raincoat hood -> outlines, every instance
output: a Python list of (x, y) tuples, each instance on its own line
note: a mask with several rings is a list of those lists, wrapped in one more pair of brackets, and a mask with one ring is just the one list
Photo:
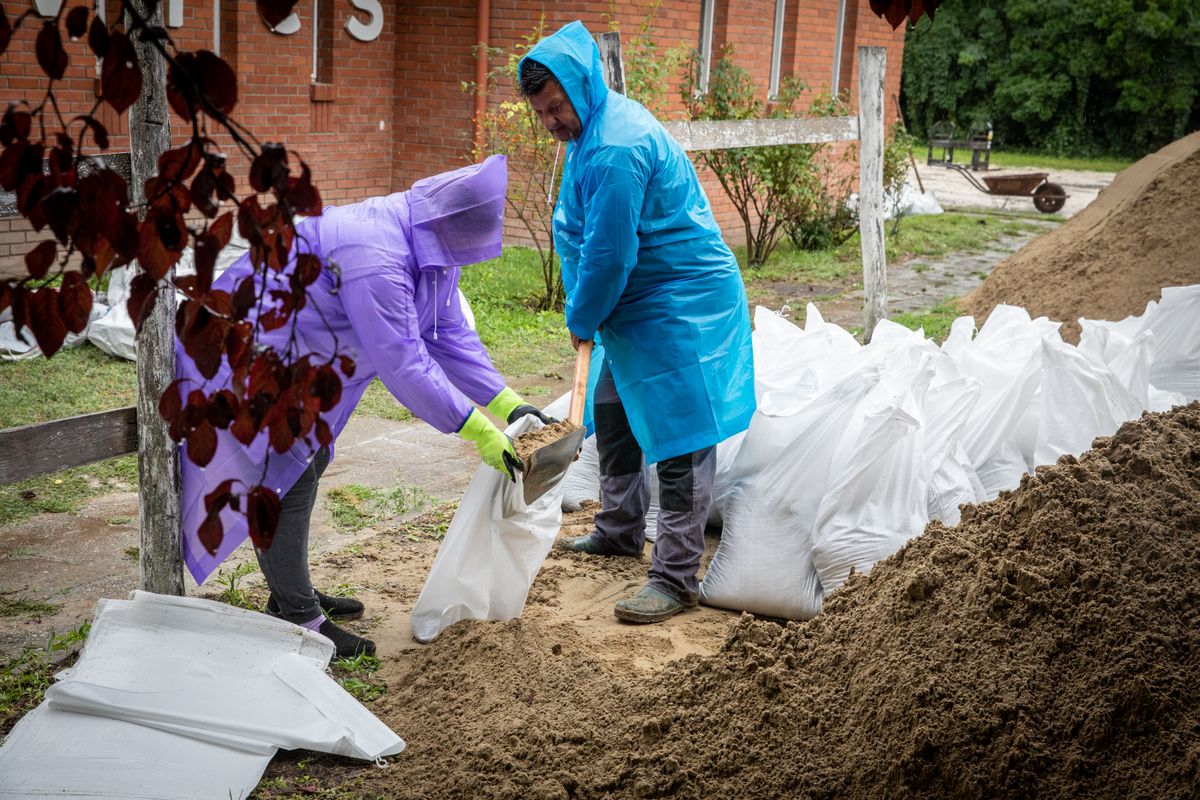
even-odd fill
[(503, 155), (493, 155), (480, 163), (423, 179), (414, 183), (407, 194), (413, 255), (420, 269), (427, 270), (464, 266), (499, 257), (501, 250), (507, 170), (506, 160)]
[(599, 49), (583, 23), (577, 20), (564, 26), (552, 35), (539, 41), (520, 62), (532, 59), (544, 65), (554, 74), (568, 96), (580, 120), (584, 133), (588, 131), (589, 121), (597, 117), (603, 110), (609, 91), (604, 81)]

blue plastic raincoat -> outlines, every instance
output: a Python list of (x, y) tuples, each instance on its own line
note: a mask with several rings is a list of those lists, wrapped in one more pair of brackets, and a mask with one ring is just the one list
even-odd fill
[(592, 339), (598, 330), (633, 432), (651, 463), (716, 444), (747, 427), (755, 408), (751, 332), (747, 301), (736, 259), (726, 245), (693, 166), (679, 145), (642, 105), (606, 88), (597, 44), (578, 20), (539, 42), (526, 56), (544, 65), (558, 78), (582, 123), (581, 135), (569, 144), (553, 226), (567, 293), (566, 326), (581, 339)]
[[(503, 156), (493, 156), (483, 163), (417, 181), (410, 190), (343, 206), (327, 206), (322, 215), (298, 222), (298, 250), (316, 253), (339, 265), (341, 286), (327, 268), (309, 288), (307, 305), (296, 314), (299, 349), (326, 357), (333, 353), (349, 354), (357, 361), (353, 377), (344, 379), (340, 402), (324, 416), (336, 440), (370, 382), (376, 377), (414, 414), (441, 432), (457, 432), (476, 405), (487, 405), (506, 385), (464, 316), (457, 291), (460, 267), (500, 255), (507, 167)], [(208, 554), (196, 533), (206, 514), (204, 497), (226, 479), (240, 479), (239, 492), (260, 481), (283, 495), (306, 469), (316, 447), (300, 440), (286, 453), (270, 451), (266, 432), (244, 447), (228, 430), (219, 430), (217, 452), (205, 469), (181, 456), (183, 559), (199, 585), (247, 536), (246, 517), (226, 508), (221, 514), (225, 534), (216, 554)], [(206, 381), (176, 340), (176, 375), (194, 382), (184, 389), (229, 386), (232, 376), (226, 363), (211, 381)], [(254, 271), (247, 253), (214, 281), (213, 287), (231, 292)], [(290, 325), (260, 335), (259, 341), (282, 351), (292, 330)], [(295, 258), (282, 273), (270, 275), (271, 284), (286, 289)]]

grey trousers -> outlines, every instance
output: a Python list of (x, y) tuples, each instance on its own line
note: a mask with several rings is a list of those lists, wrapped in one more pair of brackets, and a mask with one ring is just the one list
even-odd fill
[[(694, 605), (698, 599), (698, 571), (704, 548), (704, 532), (711, 500), (716, 465), (715, 445), (694, 452), (662, 460), (657, 465), (660, 493), (660, 508), (648, 582), (651, 587), (688, 605)], [(596, 534), (614, 550), (632, 555), (641, 553), (645, 540), (645, 518), (649, 505), (649, 474), (642, 449), (634, 437), (610, 370), (605, 363), (593, 397), (593, 403), (600, 468), (601, 510), (595, 517)]]
[(328, 448), (321, 448), (311, 461), (307, 469), (281, 499), (281, 513), (276, 532), (269, 550), (254, 549), (257, 559), (273, 598), (279, 607), (279, 617), (295, 624), (303, 624), (321, 615), (320, 606), (310, 579), (308, 549), (311, 513), (315, 504), (319, 480), (330, 460)]

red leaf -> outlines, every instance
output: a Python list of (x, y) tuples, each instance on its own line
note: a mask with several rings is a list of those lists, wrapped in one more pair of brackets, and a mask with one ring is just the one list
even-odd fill
[(258, 425), (254, 418), (249, 405), (243, 403), (234, 422), (229, 429), (232, 435), (245, 446), (249, 446), (258, 434)]
[(208, 230), (209, 235), (213, 236), (217, 242), (219, 248), (223, 249), (228, 243), (231, 237), (233, 219), (232, 212), (226, 211), (211, 224)]
[(207, 293), (211, 285), (216, 260), (221, 248), (217, 242), (216, 238), (206, 233), (196, 238), (194, 249), (194, 262), (197, 273), (197, 288), (202, 293)]
[(258, 192), (266, 192), (275, 189), (282, 191), (287, 184), (288, 176), (288, 169), (286, 161), (286, 150), (282, 145), (274, 143), (266, 143), (252, 163), (250, 173), (250, 180), (252, 188)]
[(177, 379), (167, 386), (160, 397), (158, 407), (161, 418), (165, 421), (171, 422), (177, 419), (182, 413), (182, 386), (188, 379)]
[(34, 279), (44, 278), (57, 253), (57, 244), (51, 240), (47, 240), (40, 243), (25, 255), (26, 269)]
[(197, 368), (204, 377), (210, 379), (215, 376), (220, 367), (223, 346), (226, 336), (228, 323), (214, 316), (200, 303), (193, 301), (189, 305), (189, 310), (194, 309), (194, 316), (188, 323), (180, 337), (184, 345), (184, 350), (193, 360)]
[(237, 479), (226, 479), (219, 484), (215, 489), (204, 497), (206, 513), (211, 515), (217, 513), (225, 506), (229, 504), (233, 497), (232, 488)]
[(279, 311), (272, 309), (261, 315), (259, 319), (259, 323), (264, 331), (269, 332), (280, 328), (287, 324), (290, 315), (286, 313), (280, 313)]
[(196, 531), (199, 539), (209, 554), (215, 556), (223, 538), (223, 526), (221, 522), (219, 513), (209, 513)]
[(316, 255), (309, 253), (300, 253), (297, 257), (297, 262), (294, 274), (296, 281), (302, 286), (308, 286), (317, 280), (320, 275), (322, 267), (320, 259)]
[(24, 175), (23, 163), (24, 165), (26, 151), (32, 147), (24, 140), (17, 140), (7, 145), (3, 153), (0, 157), (0, 186), (7, 191), (14, 191), (20, 184)]
[(259, 485), (252, 488), (248, 493), (246, 512), (250, 537), (255, 547), (265, 550), (269, 548), (277, 527), (281, 510), (281, 503), (277, 494), (264, 486)]
[(208, 50), (200, 50), (195, 55), (197, 72), (194, 76), (200, 91), (219, 112), (226, 115), (231, 113), (237, 102), (237, 77), (235, 71), (221, 58)]
[(57, 290), (49, 287), (44, 287), (26, 296), (29, 302), (29, 318), (27, 323), (33, 332), (38, 345), (46, 357), (50, 358), (60, 349), (67, 334), (67, 329), (59, 313)]
[(334, 408), (341, 399), (342, 387), (341, 379), (331, 365), (323, 365), (318, 369), (313, 393), (321, 399), (320, 411), (327, 412)]
[(217, 189), (216, 180), (210, 171), (204, 170), (197, 174), (191, 185), (189, 194), (194, 205), (207, 217), (215, 216), (219, 208), (218, 204), (214, 199)]
[(297, 0), (256, 0), (256, 4), (260, 14), (269, 27), (273, 29), (289, 16), (292, 12)]
[(139, 244), (137, 258), (142, 267), (156, 279), (161, 279), (181, 257), (186, 244), (187, 230), (182, 214), (155, 213), (145, 219), (139, 229)]
[(61, 186), (54, 189), (42, 200), (40, 210), (55, 236), (64, 244), (68, 242), (72, 233), (78, 228), (79, 214), (78, 194), (75, 189)]
[(88, 11), (87, 6), (78, 6), (71, 9), (66, 16), (66, 28), (69, 38), (76, 39), (83, 36), (87, 29)]
[(102, 58), (106, 55), (110, 42), (110, 36), (107, 27), (104, 22), (99, 16), (93, 17), (88, 32), (88, 44), (94, 55), (98, 58)]
[[(201, 162), (202, 146), (192, 138), (185, 144), (177, 148), (167, 150), (162, 153), (158, 160), (158, 177), (163, 184), (170, 185), (184, 181), (193, 174)], [(153, 199), (152, 192), (146, 191), (146, 197)]]
[(324, 419), (318, 418), (315, 423), (317, 440), (322, 447), (327, 447), (332, 443), (333, 439), (332, 433), (328, 424)]
[(239, 322), (231, 324), (227, 333), (225, 346), (229, 365), (234, 371), (245, 370), (251, 351), (251, 341), (253, 334), (253, 326), (246, 322)]
[(136, 257), (140, 243), (138, 217), (132, 212), (127, 211), (122, 214), (120, 224), (110, 235), (109, 240), (113, 245), (119, 257), (118, 261), (114, 266), (119, 266), (128, 263)]
[(222, 429), (227, 429), (237, 416), (240, 409), (240, 403), (232, 391), (223, 388), (211, 398), (208, 409), (208, 419), (215, 428)]
[(93, 301), (93, 296), (85, 278), (79, 271), (67, 271), (63, 276), (62, 284), (59, 291), (59, 304), (61, 317), (68, 330), (73, 333), (81, 333), (88, 327)]
[(348, 356), (344, 355), (340, 357), (340, 370), (346, 378), (352, 378), (355, 372), (355, 362)]
[(322, 203), (320, 195), (316, 187), (311, 184), (311, 173), (308, 165), (301, 160), (301, 176), (294, 178), (289, 178), (285, 196), (294, 213), (311, 216), (321, 215), (322, 210)]
[(62, 78), (68, 64), (68, 58), (63, 46), (56, 19), (45, 22), (37, 37), (35, 44), (37, 60), (44, 73), (54, 81)]
[(242, 279), (233, 296), (232, 302), (233, 317), (238, 320), (244, 320), (251, 309), (255, 306), (257, 298), (255, 279), (252, 275)]
[(206, 466), (211, 462), (216, 450), (218, 441), (216, 431), (207, 419), (203, 419), (187, 436), (187, 453), (189, 460), (201, 467)]
[[(15, 104), (10, 103), (0, 123), (0, 145), (7, 147), (15, 141), (27, 141), (31, 130), (32, 117), (29, 112), (17, 111)], [(0, 16), (4, 12), (0, 8)]]
[(130, 293), (127, 303), (127, 311), (134, 323), (136, 330), (140, 332), (141, 326), (152, 310), (157, 299), (158, 282), (146, 272), (139, 271), (133, 278), (130, 285)]
[(12, 304), (13, 298), (13, 284), (16, 279), (0, 280), (0, 312), (2, 312)]
[(108, 47), (104, 54), (101, 73), (101, 85), (103, 98), (118, 114), (123, 112), (135, 102), (142, 90), (142, 78), (135, 51), (124, 33), (119, 31), (112, 34)]
[(94, 140), (98, 148), (105, 151), (109, 146), (109, 142), (107, 128), (92, 116), (84, 116), (82, 119), (85, 125), (92, 130)]
[(0, 8), (0, 55), (5, 52), (11, 39), (12, 29), (2, 6)]

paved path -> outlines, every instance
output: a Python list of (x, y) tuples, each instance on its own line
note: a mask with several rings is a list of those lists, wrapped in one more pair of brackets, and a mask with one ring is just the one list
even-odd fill
[[(972, 186), (966, 177), (956, 171), (937, 166), (926, 166), (918, 163), (917, 174), (926, 191), (932, 192), (944, 208), (976, 208), (994, 211), (1036, 211), (1031, 198), (998, 196), (982, 192)], [(1065, 205), (1057, 214), (1063, 217), (1072, 216), (1094, 200), (1100, 191), (1112, 182), (1115, 173), (1060, 170), (1031, 167), (999, 170), (994, 168), (989, 174), (999, 175), (1035, 172), (1049, 172), (1049, 181), (1063, 186), (1068, 195)], [(914, 186), (919, 186), (911, 166), (907, 180)], [(980, 178), (985, 173), (974, 173)]]

